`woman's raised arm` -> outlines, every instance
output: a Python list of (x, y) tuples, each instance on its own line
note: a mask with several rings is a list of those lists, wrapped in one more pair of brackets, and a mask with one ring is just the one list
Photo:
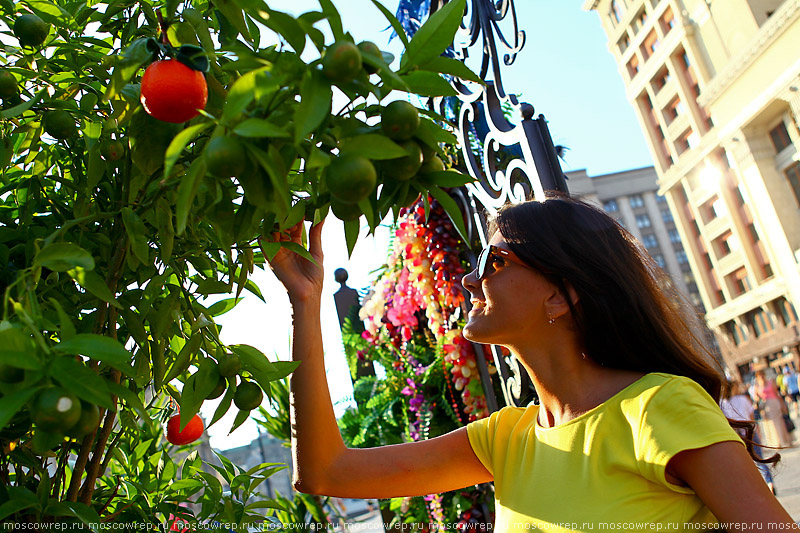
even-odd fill
[[(275, 274), (287, 289), (293, 310), (292, 360), (302, 362), (290, 378), (290, 400), (294, 470), (293, 481), (295, 488), (303, 492), (353, 498), (384, 498), (427, 494), (452, 490), (492, 480), (492, 476), (473, 453), (465, 427), (431, 440), (367, 449), (350, 449), (345, 446), (337, 425), (325, 374), (320, 316), (320, 304), (323, 273), (321, 223), (311, 228), (309, 235), (309, 250), (317, 265), (286, 249), (281, 249), (270, 263)], [(302, 222), (283, 235), (273, 235), (273, 239), (289, 240), (301, 244)]]

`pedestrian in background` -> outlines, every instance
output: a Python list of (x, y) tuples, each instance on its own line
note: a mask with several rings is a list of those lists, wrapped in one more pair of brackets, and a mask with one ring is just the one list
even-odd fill
[[(720, 407), (727, 418), (731, 420), (739, 420), (751, 422), (755, 422), (755, 412), (752, 399), (749, 395), (745, 386), (740, 381), (729, 381), (724, 391), (724, 396), (720, 403)], [(767, 485), (773, 494), (777, 494), (774, 486), (774, 482), (770, 468), (763, 462), (756, 460), (755, 463), (762, 475)], [(754, 450), (758, 456), (763, 460), (764, 456), (763, 450), (759, 445), (762, 440), (760, 433), (760, 428), (756, 425), (753, 432), (752, 439), (754, 446)], [(736, 429), (740, 436), (746, 437), (746, 429)]]
[(769, 446), (786, 447), (791, 446), (791, 437), (787, 431), (783, 416), (785, 408), (774, 381), (766, 377), (764, 370), (758, 370), (755, 375), (754, 397), (762, 414), (761, 426), (764, 430), (765, 444)]
[(787, 365), (784, 369), (784, 375), (785, 373), (784, 381), (786, 388), (786, 398), (796, 416), (798, 416), (798, 402), (800, 402), (800, 387), (798, 383), (798, 375), (793, 368)]

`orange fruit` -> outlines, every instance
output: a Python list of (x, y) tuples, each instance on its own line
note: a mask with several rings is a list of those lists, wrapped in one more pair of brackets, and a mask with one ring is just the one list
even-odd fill
[(184, 445), (195, 441), (201, 436), (204, 430), (204, 425), (202, 419), (199, 415), (195, 415), (186, 425), (181, 432), (180, 427), (180, 415), (178, 414), (171, 417), (167, 424), (167, 440), (174, 445)]
[(341, 40), (335, 42), (327, 48), (322, 59), (322, 69), (325, 76), (332, 81), (337, 82), (346, 82), (350, 81), (358, 75), (362, 68), (362, 60), (361, 53), (356, 45), (349, 41)]
[(42, 430), (48, 432), (63, 432), (76, 424), (81, 416), (81, 405), (77, 397), (61, 387), (51, 387), (41, 392), (35, 399), (31, 408), (31, 417), (34, 423)]
[(50, 25), (45, 22), (39, 17), (33, 14), (25, 14), (18, 17), (14, 24), (13, 31), (18, 40), (20, 45), (24, 47), (37, 47), (44, 43), (50, 31)]
[(244, 148), (238, 140), (230, 137), (215, 137), (208, 142), (205, 149), (205, 155), (208, 173), (218, 177), (226, 178), (238, 176), (244, 172), (247, 164), (247, 157)]
[(205, 108), (208, 98), (208, 88), (203, 74), (188, 67), (175, 59), (169, 59), (155, 62), (148, 66), (142, 78), (140, 100), (146, 112), (156, 119), (173, 123), (181, 123), (189, 120), (199, 115), (199, 110)]
[(381, 113), (381, 127), (385, 135), (395, 140), (408, 140), (413, 136), (420, 123), (419, 113), (415, 107), (406, 101), (399, 100), (392, 102), (384, 108)]
[(63, 140), (74, 136), (77, 132), (77, 128), (74, 120), (71, 114), (65, 110), (53, 110), (45, 113), (43, 117), (43, 127), (46, 133), (58, 140)]
[(422, 166), (423, 160), (422, 151), (417, 143), (413, 140), (410, 140), (399, 143), (409, 154), (407, 156), (386, 161), (382, 168), (384, 175), (399, 181), (403, 181), (408, 180), (415, 176)]
[(341, 201), (349, 203), (356, 203), (368, 197), (375, 187), (377, 182), (377, 174), (374, 166), (369, 159), (357, 155), (345, 155), (335, 159), (327, 169), (327, 183), (330, 193)]
[(241, 380), (242, 381), (237, 388), (233, 400), (235, 405), (242, 411), (249, 411), (260, 406), (263, 399), (263, 393), (261, 389), (257, 384), (250, 381)]

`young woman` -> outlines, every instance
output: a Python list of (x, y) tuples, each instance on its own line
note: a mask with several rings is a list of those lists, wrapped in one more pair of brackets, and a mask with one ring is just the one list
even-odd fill
[[(290, 378), (295, 487), (300, 491), (341, 497), (382, 498), (430, 494), (494, 480), (496, 495), (496, 530), (535, 529), (562, 531), (613, 528), (640, 530), (683, 529), (685, 523), (748, 523), (748, 529), (767, 529), (770, 522), (790, 527), (794, 523), (763, 482), (739, 436), (733, 430), (717, 405), (723, 380), (718, 371), (703, 358), (662, 273), (635, 239), (602, 211), (578, 200), (555, 197), (505, 207), (490, 224), (491, 244), (481, 253), (476, 270), (462, 279), (471, 296), (472, 308), (463, 332), (473, 342), (506, 346), (523, 364), (538, 392), (541, 405), (505, 408), (467, 426), (431, 440), (367, 449), (347, 449), (337, 428), (325, 374), (320, 326), (320, 296), (323, 282), (321, 224), (310, 228), (309, 249), (317, 264), (283, 249), (271, 261), (272, 269), (285, 286), (294, 309), (292, 359), (303, 362)], [(302, 224), (273, 238), (301, 243)]]
[(754, 392), (756, 401), (762, 406), (763, 424), (765, 432), (765, 440), (767, 444), (775, 446), (786, 447), (791, 446), (791, 437), (788, 432), (783, 417), (784, 412), (788, 412), (775, 383), (772, 379), (768, 379), (763, 370), (758, 370), (755, 375), (755, 381)]

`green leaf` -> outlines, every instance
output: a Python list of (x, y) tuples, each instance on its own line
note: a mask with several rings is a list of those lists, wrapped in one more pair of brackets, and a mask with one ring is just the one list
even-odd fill
[(240, 427), (249, 417), (251, 412), (247, 411), (239, 410), (233, 423), (231, 428), (228, 433), (229, 435), (234, 431)]
[(72, 338), (57, 344), (52, 348), (56, 353), (83, 355), (102, 362), (119, 370), (129, 377), (135, 374), (129, 364), (133, 355), (128, 351), (117, 341), (105, 336), (93, 334), (79, 334)]
[(199, 365), (198, 371), (187, 380), (181, 393), (180, 431), (182, 431), (188, 423), (198, 412), (203, 402), (216, 386), (220, 377), (214, 361), (209, 358), (204, 358)]
[(96, 273), (91, 271), (87, 271), (80, 267), (77, 267), (68, 271), (68, 274), (81, 286), (96, 297), (120, 309), (121, 306), (112, 293), (104, 280)]
[[(99, 529), (101, 522), (100, 517), (94, 509), (82, 503), (66, 501), (67, 502), (58, 502), (57, 512), (52, 512), (57, 516), (72, 516), (78, 518), (84, 525), (88, 526), (93, 531), (98, 533), (102, 530)], [(52, 507), (48, 507), (48, 510), (52, 510)]]
[(182, 152), (188, 144), (192, 141), (204, 130), (213, 125), (213, 122), (207, 121), (189, 127), (183, 130), (177, 135), (173, 139), (167, 148), (165, 153), (164, 170), (164, 176), (169, 177), (171, 171), (178, 160)]
[(432, 71), (439, 73), (452, 75), (464, 80), (472, 81), (478, 83), (484, 84), (483, 80), (461, 61), (443, 56), (438, 56), (419, 66), (420, 70)]
[(197, 158), (192, 162), (186, 175), (181, 181), (178, 187), (176, 206), (176, 218), (177, 222), (176, 235), (182, 235), (185, 229), (190, 209), (198, 190), (199, 186), (206, 171), (206, 165), (203, 158)]
[(231, 298), (217, 301), (208, 308), (209, 313), (214, 317), (219, 316), (226, 313), (235, 307), (241, 300), (240, 298)]
[(144, 224), (137, 214), (127, 206), (122, 208), (122, 219), (128, 236), (132, 251), (139, 261), (146, 265), (150, 263), (149, 256), (149, 247), (147, 239), (147, 232)]
[(409, 44), (408, 38), (401, 24), (393, 14), (377, 0), (372, 0), (372, 2), (381, 12), (389, 22), (395, 32), (403, 44), (405, 48), (408, 48)]
[(125, 401), (128, 405), (130, 407), (137, 411), (142, 420), (148, 420), (149, 416), (141, 400), (137, 394), (126, 387), (112, 382), (106, 382), (110, 392)]
[(402, 71), (424, 64), (443, 53), (452, 44), (465, 12), (466, 0), (452, 0), (432, 14), (429, 18), (419, 29), (406, 47), (406, 52), (402, 57), (400, 67)]
[(253, 100), (261, 99), (265, 95), (272, 91), (276, 90), (280, 87), (280, 83), (272, 75), (270, 71), (272, 67), (267, 66), (249, 72), (243, 75), (235, 81), (228, 92), (226, 102), (223, 111), (223, 120), (228, 121), (239, 118)]
[(186, 371), (194, 357), (198, 352), (202, 343), (203, 337), (202, 332), (195, 332), (183, 346), (175, 359), (175, 361), (165, 378), (165, 383), (169, 383), (173, 379), (183, 372)]
[(43, 89), (37, 93), (34, 97), (22, 103), (8, 109), (6, 109), (0, 112), (0, 118), (5, 119), (15, 118), (30, 109), (40, 101), (43, 97), (47, 95), (47, 90)]
[(269, 382), (281, 379), (295, 370), (300, 363), (298, 362), (288, 362), (284, 361), (270, 362), (262, 352), (252, 346), (246, 345), (234, 345), (230, 347), (235, 353), (239, 355), (244, 369), (248, 370), (263, 389), (269, 391)]
[(55, 271), (64, 272), (76, 267), (80, 267), (87, 270), (93, 270), (95, 267), (95, 262), (91, 254), (84, 249), (76, 245), (65, 242), (58, 242), (49, 245), (40, 250), (36, 255), (34, 262), (34, 266), (40, 266), (48, 268)]
[(372, 160), (382, 160), (393, 159), (407, 156), (408, 152), (396, 143), (384, 135), (378, 134), (366, 134), (342, 139), (340, 146), (341, 154), (350, 153), (355, 153)]
[(250, 118), (237, 125), (233, 130), (234, 133), (242, 137), (259, 138), (267, 137), (274, 138), (287, 138), (291, 136), (285, 129), (274, 124), (264, 119), (254, 118)]
[(295, 18), (285, 13), (268, 8), (262, 4), (262, 8), (267, 10), (268, 16), (262, 19), (264, 24), (269, 28), (284, 37), (286, 41), (295, 51), (299, 56), (304, 51), (306, 42), (306, 33)]
[(295, 115), (295, 142), (297, 143), (321, 125), (322, 121), (331, 113), (332, 91), (330, 83), (321, 71), (314, 70), (306, 72), (301, 83), (300, 92), (301, 101)]
[(456, 136), (451, 133), (432, 121), (426, 119), (422, 119), (414, 135), (428, 145), (440, 152), (439, 143), (452, 144), (454, 145), (458, 143)]
[(346, 221), (343, 223), (344, 227), (348, 257), (350, 258), (358, 237), (360, 230), (360, 228), (358, 220), (353, 220), (349, 221)]
[(206, 430), (222, 418), (227, 412), (231, 404), (236, 388), (229, 385), (220, 403), (215, 411), (213, 416), (211, 420), (208, 424)]
[(158, 45), (154, 38), (139, 38), (129, 45), (115, 61), (114, 70), (111, 77), (111, 81), (103, 97), (103, 101), (106, 102), (114, 98), (133, 77), (139, 69), (145, 64), (153, 60), (158, 50)]
[[(4, 428), (12, 418), (23, 406), (23, 405), (39, 391), (41, 387), (32, 387), (23, 389), (13, 394), (9, 394), (0, 398), (0, 428)], [(0, 515), (2, 515), (2, 506), (0, 506)]]
[(457, 92), (448, 82), (437, 73), (428, 71), (417, 70), (402, 76), (403, 80), (409, 88), (408, 92), (422, 96), (427, 96), (431, 97), (440, 96), (456, 96)]
[(213, 3), (214, 5), (235, 28), (240, 33), (250, 42), (252, 39), (249, 30), (245, 21), (245, 17), (244, 13), (237, 3), (230, 0), (219, 0)]
[[(437, 199), (440, 204), (445, 210), (456, 228), (463, 241), (468, 242), (467, 232), (465, 227), (463, 215), (457, 204), (449, 194), (438, 187), (434, 185), (428, 191), (433, 197)], [(424, 197), (426, 193), (420, 188)]]
[(323, 13), (327, 19), (335, 41), (343, 38), (344, 34), (341, 16), (331, 0), (319, 0), (320, 5)]
[(111, 394), (106, 384), (107, 382), (94, 371), (71, 357), (57, 357), (49, 368), (49, 374), (64, 387), (74, 393), (82, 399), (110, 410), (114, 410), (115, 406), (111, 399)]

